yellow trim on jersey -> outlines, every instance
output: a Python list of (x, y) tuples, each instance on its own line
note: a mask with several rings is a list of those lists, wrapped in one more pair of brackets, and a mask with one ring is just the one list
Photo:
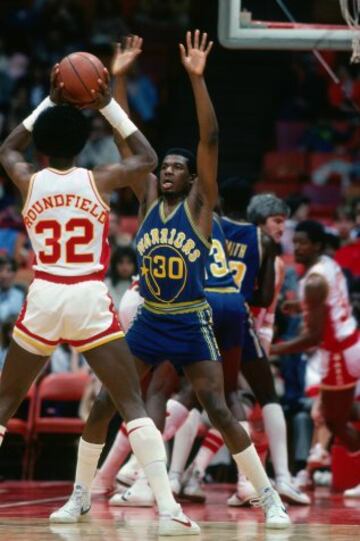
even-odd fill
[(31, 337), (25, 333), (15, 326), (13, 332), (13, 334), (31, 345), (32, 345), (39, 349), (48, 355), (49, 355), (56, 349), (57, 345), (52, 346), (48, 346), (37, 340)]
[(153, 313), (158, 314), (182, 314), (194, 312), (202, 311), (206, 309), (210, 309), (208, 302), (204, 299), (200, 299), (200, 300), (184, 302), (168, 304), (163, 304), (145, 300), (143, 306), (148, 310)]
[(79, 347), (74, 346), (77, 351), (81, 353), (92, 349), (100, 346), (116, 339), (123, 339), (125, 336), (124, 332), (120, 331), (115, 333), (114, 333), (88, 343), (86, 345)]
[(229, 287), (205, 287), (204, 290), (209, 292), (222, 293), (239, 293), (239, 289), (235, 287), (231, 286), (227, 286)]
[(159, 212), (160, 218), (163, 223), (167, 223), (175, 214), (179, 208), (182, 202), (182, 201), (179, 202), (169, 215), (166, 216), (165, 213), (164, 206), (164, 202), (162, 199), (160, 202), (159, 208)]
[(110, 211), (110, 206), (105, 202), (103, 198), (100, 194), (95, 181), (93, 173), (91, 170), (87, 170), (92, 188), (95, 193), (96, 196), (99, 201), (105, 209), (105, 210)]
[(192, 217), (191, 212), (188, 205), (188, 201), (186, 199), (184, 203), (184, 208), (187, 216), (189, 220), (191, 226), (194, 232), (205, 246), (207, 248), (210, 250), (211, 246), (211, 242), (205, 238), (205, 237), (199, 230)]
[(75, 170), (76, 168), (76, 166), (74, 166), (66, 170), (60, 170), (55, 168), (49, 167), (45, 169), (47, 169), (52, 172), (56, 174), (62, 175), (66, 175)]
[(30, 177), (28, 189), (25, 201), (23, 207), (21, 211), (21, 214), (24, 215), (26, 214), (26, 210), (30, 201), (33, 190), (33, 187), (36, 175), (38, 174), (36, 173), (35, 173)]

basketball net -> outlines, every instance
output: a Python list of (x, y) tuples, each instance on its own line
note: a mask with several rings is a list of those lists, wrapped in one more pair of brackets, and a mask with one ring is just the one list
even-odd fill
[(351, 59), (351, 63), (360, 63), (360, 0), (340, 0), (340, 5), (343, 16), (348, 25), (354, 32), (354, 36), (352, 42), (352, 47), (353, 51)]

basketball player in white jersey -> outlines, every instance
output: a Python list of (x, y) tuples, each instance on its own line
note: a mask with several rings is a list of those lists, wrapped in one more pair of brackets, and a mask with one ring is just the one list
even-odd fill
[[(75, 167), (75, 158), (85, 144), (89, 133), (88, 122), (80, 111), (73, 106), (61, 105), (61, 83), (57, 84), (58, 70), (56, 66), (53, 71), (51, 93), (25, 121), (14, 129), (0, 148), (0, 160), (10, 178), (19, 189), (24, 201), (23, 218), (35, 255), (35, 275), (16, 325), (0, 381), (0, 445), (5, 434), (7, 422), (19, 406), (32, 382), (44, 366), (54, 349), (61, 343), (68, 343), (83, 353), (92, 369), (108, 390), (118, 410), (126, 423), (130, 442), (139, 462), (145, 471), (156, 497), (160, 515), (159, 535), (182, 535), (198, 533), (200, 528), (184, 515), (172, 495), (166, 471), (166, 453), (160, 433), (147, 415), (141, 397), (135, 361), (130, 353), (103, 279), (108, 265), (109, 249), (107, 238), (109, 215), (109, 201), (112, 190), (129, 185), (141, 191), (141, 182), (157, 164), (156, 154), (148, 142), (117, 103), (111, 97), (109, 84), (99, 81), (100, 91), (94, 93), (93, 108), (98, 110), (112, 125), (115, 136), (125, 139), (133, 155), (121, 163), (102, 167), (90, 171)], [(95, 472), (87, 466), (89, 462), (96, 465), (105, 441), (103, 429), (97, 428), (89, 439), (85, 429), (80, 442), (79, 453), (83, 465), (77, 468), (74, 490), (71, 499), (49, 518), (55, 522), (75, 522), (90, 510), (90, 486)], [(32, 139), (38, 151), (49, 157), (49, 167), (36, 173), (21, 153), (30, 143)]]
[(352, 314), (345, 278), (339, 265), (328, 256), (322, 255), (325, 237), (324, 227), (320, 223), (310, 220), (299, 223), (295, 230), (294, 247), (296, 262), (304, 264), (305, 274), (300, 283), (300, 303), (288, 303), (288, 309), (303, 311), (305, 323), (304, 329), (299, 336), (291, 340), (271, 346), (271, 353), (279, 355), (300, 352), (318, 346), (321, 357), (321, 408), (326, 423), (331, 432), (342, 441), (350, 453), (360, 453), (360, 432), (355, 429), (349, 421), (357, 381), (360, 377), (360, 340), (356, 322)]

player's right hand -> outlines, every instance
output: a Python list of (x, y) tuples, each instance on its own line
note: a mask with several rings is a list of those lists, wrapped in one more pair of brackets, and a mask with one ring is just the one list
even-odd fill
[(98, 110), (103, 108), (108, 105), (111, 100), (112, 96), (110, 82), (110, 76), (108, 70), (104, 67), (105, 81), (99, 78), (98, 80), (99, 90), (92, 89), (91, 91), (94, 97), (94, 101), (90, 104), (83, 107), (94, 110)]
[(113, 57), (111, 65), (111, 72), (113, 76), (123, 76), (127, 74), (130, 69), (133, 65), (137, 57), (142, 51), (142, 47), (143, 39), (136, 35), (126, 36), (123, 47), (120, 43), (116, 43)]

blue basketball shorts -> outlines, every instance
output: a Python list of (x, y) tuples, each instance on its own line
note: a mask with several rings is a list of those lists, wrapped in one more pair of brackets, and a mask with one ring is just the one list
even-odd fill
[(206, 289), (206, 296), (209, 304), (212, 310), (215, 336), (221, 352), (236, 347), (242, 347), (244, 338), (245, 320), (247, 317), (247, 312), (245, 308), (242, 296), (237, 292), (217, 292)]
[(256, 333), (254, 324), (252, 316), (249, 308), (245, 305), (247, 311), (247, 315), (245, 318), (243, 340), (241, 362), (244, 363), (254, 361), (258, 359), (263, 358), (265, 354)]
[(126, 340), (133, 355), (147, 364), (155, 366), (167, 359), (178, 369), (196, 362), (209, 360), (220, 361), (221, 357), (214, 334), (211, 309), (205, 302), (205, 308), (200, 310), (187, 313), (155, 313), (146, 307), (146, 303), (140, 307), (126, 335)]

